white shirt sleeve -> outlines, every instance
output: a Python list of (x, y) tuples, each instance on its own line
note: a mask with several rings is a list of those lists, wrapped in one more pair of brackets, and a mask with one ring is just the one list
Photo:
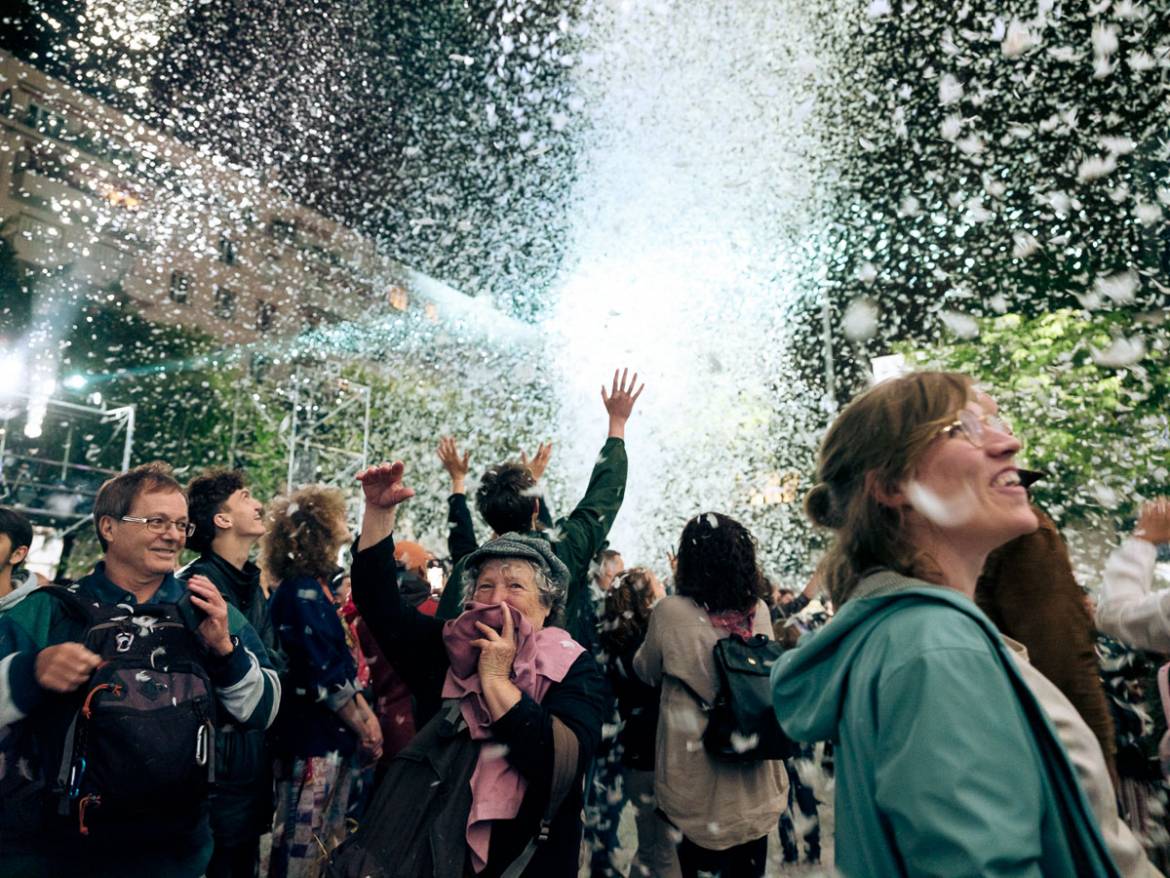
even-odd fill
[(1170, 590), (1151, 591), (1157, 554), (1156, 545), (1137, 538), (1129, 538), (1111, 554), (1107, 562), (1097, 610), (1097, 626), (1100, 631), (1132, 647), (1161, 652), (1170, 651)]

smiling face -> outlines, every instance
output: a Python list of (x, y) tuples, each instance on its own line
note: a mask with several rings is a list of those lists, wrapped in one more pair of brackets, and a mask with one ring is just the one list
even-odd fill
[(238, 536), (248, 538), (263, 537), (266, 531), (263, 515), (264, 509), (263, 503), (252, 496), (248, 488), (241, 488), (232, 493), (222, 505), (220, 510), (214, 517), (215, 526), (219, 528), (230, 529)]
[[(152, 533), (144, 523), (117, 520), (111, 516), (101, 518), (101, 532), (108, 544), (106, 552), (107, 565), (128, 570), (143, 578), (164, 575), (174, 570), (180, 553), (186, 541), (186, 534), (171, 526), (162, 534)], [(161, 517), (173, 521), (187, 521), (188, 509), (184, 495), (178, 491), (139, 492), (126, 515), (141, 518)]]
[[(1030, 506), (1027, 491), (1021, 486), (1015, 460), (1021, 444), (1014, 436), (983, 421), (982, 447), (976, 447), (958, 427), (946, 430), (931, 441), (902, 487), (908, 510), (908, 525), (920, 531), (923, 525), (956, 546), (985, 553), (1017, 537), (1036, 530), (1038, 522)], [(977, 393), (964, 407), (981, 419), (998, 413), (996, 402), (984, 393)]]
[(550, 611), (542, 600), (533, 567), (529, 561), (505, 558), (487, 560), (480, 569), (471, 599), (484, 604), (496, 604), (507, 603), (521, 613), (529, 622), (535, 631), (542, 629)]

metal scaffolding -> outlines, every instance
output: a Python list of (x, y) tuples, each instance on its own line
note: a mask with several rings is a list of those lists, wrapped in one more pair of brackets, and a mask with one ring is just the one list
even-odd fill
[(8, 399), (0, 408), (0, 504), (8, 505), (26, 514), (35, 522), (62, 529), (66, 534), (90, 519), (97, 490), (108, 478), (129, 469), (134, 440), (135, 409), (133, 405), (114, 407), (83, 405), (54, 398), (36, 400), (38, 411), (30, 418), (29, 394), (8, 394)]
[(282, 388), (280, 394), (289, 400), (289, 416), (281, 423), (288, 450), (286, 487), (288, 491), (307, 483), (321, 483), (351, 488), (355, 474), (368, 465), (371, 403), (371, 387), (340, 377), (338, 364), (326, 364), (311, 370), (299, 365)]

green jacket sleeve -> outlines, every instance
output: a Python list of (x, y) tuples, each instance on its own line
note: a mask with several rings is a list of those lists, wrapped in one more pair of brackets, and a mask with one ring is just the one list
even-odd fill
[(585, 494), (569, 516), (557, 522), (554, 532), (554, 545), (556, 554), (567, 566), (575, 583), (582, 579), (596, 553), (600, 550), (622, 504), (627, 478), (628, 464), (624, 442), (621, 438), (609, 438), (603, 446), (594, 467)]
[(1040, 878), (1042, 854), (1039, 825), (1045, 806), (1040, 774), (1029, 730), (1020, 711), (1013, 709), (1017, 699), (996, 655), (975, 647), (933, 648), (917, 655), (882, 678), (877, 694), (875, 804), (888, 821), (909, 876), (946, 876), (950, 878)]

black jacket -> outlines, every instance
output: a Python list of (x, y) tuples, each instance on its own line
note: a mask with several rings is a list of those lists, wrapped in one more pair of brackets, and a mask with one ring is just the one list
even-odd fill
[[(271, 751), (268, 731), (260, 729), (242, 729), (229, 718), (222, 718), (216, 733), (216, 780), (211, 793), (211, 814), (213, 835), (219, 844), (241, 844), (270, 829), (274, 806)], [(213, 552), (208, 552), (179, 571), (175, 576), (185, 583), (192, 575), (201, 574), (214, 583), (226, 601), (241, 612), (259, 635), (277, 672), (284, 678), (286, 662), (269, 615), (267, 601), (259, 583), (260, 569), (250, 561), (241, 570)]]
[(660, 706), (661, 688), (647, 685), (633, 672), (633, 659), (645, 636), (641, 637), (631, 637), (621, 648), (609, 650), (607, 656), (606, 673), (616, 695), (618, 710), (622, 725), (618, 738), (624, 765), (637, 770), (654, 770), (656, 735)]
[[(511, 710), (493, 724), (494, 739), (508, 748), (506, 757), (526, 779), (529, 786), (516, 819), (496, 822), (492, 831), (488, 865), (478, 878), (493, 878), (509, 865), (535, 834), (548, 799), (553, 767), (552, 716), (559, 718), (577, 737), (579, 748), (578, 771), (582, 777), (599, 744), (609, 691), (595, 659), (587, 652), (579, 656), (561, 682), (550, 687), (540, 705), (525, 694)], [(355, 553), (352, 570), (353, 597), (363, 618), (384, 652), (420, 702), (437, 703), (450, 662), (442, 638), (443, 621), (425, 615), (402, 601), (397, 587), (393, 537), (389, 537), (374, 546)], [(569, 876), (577, 873), (581, 836), (582, 784), (576, 781), (554, 819), (549, 836), (524, 873), (533, 876)]]

